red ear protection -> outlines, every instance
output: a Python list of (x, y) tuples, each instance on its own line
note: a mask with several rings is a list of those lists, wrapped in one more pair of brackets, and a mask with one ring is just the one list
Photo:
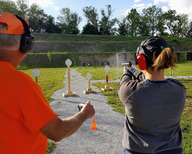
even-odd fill
[(146, 70), (147, 68), (147, 63), (145, 57), (145, 56), (141, 53), (137, 55), (137, 65), (140, 70)]

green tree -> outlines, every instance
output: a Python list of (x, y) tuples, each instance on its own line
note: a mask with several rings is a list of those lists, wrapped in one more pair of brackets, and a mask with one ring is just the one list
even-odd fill
[(148, 17), (142, 16), (140, 16), (140, 20), (138, 30), (138, 35), (143, 36), (149, 36), (150, 34), (150, 30), (148, 22), (146, 22), (148, 19)]
[(128, 35), (133, 36), (137, 36), (138, 32), (139, 25), (140, 21), (140, 15), (137, 11), (136, 9), (131, 9), (130, 13), (128, 13), (127, 18), (126, 16), (128, 27)]
[(30, 26), (34, 32), (38, 33), (42, 32), (53, 33), (61, 33), (61, 29), (59, 27), (55, 22), (55, 18), (53, 16), (45, 14), (43, 9), (42, 9), (36, 4), (32, 4), (28, 10), (28, 14), (27, 14), (30, 25)]
[(49, 15), (50, 16), (47, 16), (45, 23), (45, 32), (50, 33), (61, 33), (62, 31), (56, 23), (55, 25), (55, 20), (53, 16)]
[(158, 17), (159, 19), (157, 26), (157, 30), (158, 30), (157, 34), (161, 36), (168, 36), (168, 33), (166, 31), (166, 27), (164, 21), (163, 15), (162, 15)]
[(87, 6), (83, 8), (83, 10), (84, 14), (87, 19), (87, 22), (91, 24), (87, 24), (90, 28), (90, 25), (94, 25), (92, 27), (94, 26), (98, 31), (98, 21), (99, 23), (98, 14), (96, 8), (91, 6), (87, 7)]
[(99, 33), (97, 28), (93, 25), (89, 23), (87, 23), (83, 28), (82, 34), (87, 34), (98, 35)]
[(177, 36), (179, 37), (183, 37), (187, 36), (187, 32), (189, 28), (188, 23), (188, 15), (186, 14), (179, 14), (178, 17), (178, 22), (179, 20), (177, 27)]
[(8, 12), (13, 14), (17, 14), (18, 12), (17, 6), (16, 6), (15, 2), (7, 0), (2, 0), (4, 1), (1, 0), (0, 3), (0, 12), (1, 14), (5, 12)]
[(26, 0), (18, 0), (15, 2), (7, 0), (3, 1), (0, 0), (0, 13), (7, 12), (18, 15), (28, 20), (30, 24), (30, 28), (35, 32), (39, 32), (60, 33), (61, 31), (61, 29), (56, 25), (54, 21), (54, 17), (48, 15), (44, 13), (44, 10), (40, 8), (37, 4), (32, 4), (29, 9), (28, 1)]
[(163, 14), (164, 17), (164, 21), (167, 28), (171, 36), (175, 36), (176, 34), (175, 35), (176, 28), (176, 24), (178, 21), (176, 13), (176, 10), (169, 10)]
[(120, 35), (124, 35), (124, 36), (128, 34), (127, 26), (126, 19), (127, 18), (123, 18), (122, 21), (118, 21), (118, 34)]
[(24, 18), (27, 18), (28, 9), (28, 5), (27, 0), (17, 0), (16, 3), (12, 1), (8, 0), (0, 0), (0, 13), (7, 12), (18, 15)]
[(71, 12), (69, 8), (64, 8), (60, 11), (61, 15), (59, 15), (57, 19), (59, 20), (58, 24), (60, 28), (61, 28), (63, 33), (68, 34), (78, 34), (80, 32), (78, 28), (79, 23), (82, 21), (82, 18), (77, 15), (79, 14)]
[[(157, 8), (154, 4), (153, 6), (146, 9), (143, 9), (142, 12), (143, 19), (145, 19), (145, 21), (147, 24), (147, 28), (149, 28), (150, 35), (152, 35), (152, 36), (157, 33), (162, 32), (164, 25), (162, 21), (161, 15), (162, 17), (163, 13), (161, 9), (162, 8)], [(143, 21), (144, 23), (144, 20)]]
[(192, 22), (190, 22), (189, 27), (187, 33), (187, 37), (192, 38)]
[(33, 31), (38, 33), (41, 32), (45, 32), (45, 22), (43, 21), (46, 21), (47, 16), (44, 12), (44, 10), (40, 8), (37, 4), (32, 4), (30, 8), (29, 7), (28, 18), (30, 24), (30, 28), (31, 27)]
[(100, 22), (99, 21), (100, 27), (100, 33), (103, 35), (111, 35), (115, 34), (116, 30), (117, 31), (115, 27), (114, 29), (114, 27), (118, 20), (116, 18), (110, 19), (112, 15), (112, 11), (113, 13), (111, 6), (112, 5), (106, 5), (107, 9), (107, 14), (104, 9), (101, 10), (101, 14), (102, 16)]
[(27, 18), (27, 14), (29, 10), (27, 0), (19, 0), (16, 2), (18, 11), (17, 15), (18, 15), (26, 19)]
[(185, 36), (187, 32), (188, 26), (188, 16), (184, 14), (177, 15), (177, 12), (174, 10), (169, 10), (163, 14), (165, 24), (171, 36), (177, 36), (175, 37)]

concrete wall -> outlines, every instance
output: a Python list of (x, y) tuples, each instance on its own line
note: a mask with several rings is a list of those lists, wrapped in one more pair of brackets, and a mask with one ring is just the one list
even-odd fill
[[(113, 67), (114, 66), (119, 66), (123, 63), (132, 62), (132, 64), (135, 64), (135, 52), (122, 52), (120, 53), (110, 53), (90, 54), (54, 54), (49, 53), (45, 54), (28, 54), (26, 58), (22, 61), (20, 65), (26, 66), (29, 67), (66, 67), (65, 62), (68, 58), (72, 60), (72, 66), (103, 66), (108, 65)], [(192, 60), (192, 53), (190, 52), (184, 52), (186, 53), (180, 52), (176, 52), (178, 56), (178, 61)]]
[(135, 53), (129, 52), (127, 53), (117, 53), (111, 54), (106, 53), (98, 54), (49, 54), (51, 53), (45, 54), (28, 54), (26, 58), (22, 61), (20, 65), (24, 66), (25, 65), (28, 67), (63, 67), (65, 66), (65, 62), (68, 58), (72, 60), (73, 66), (106, 66), (104, 65), (114, 66), (121, 65), (121, 63), (129, 62), (130, 61), (134, 64), (135, 62), (134, 57)]

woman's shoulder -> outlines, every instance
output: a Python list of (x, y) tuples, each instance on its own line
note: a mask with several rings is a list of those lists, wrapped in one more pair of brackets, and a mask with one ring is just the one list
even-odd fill
[(168, 78), (167, 80), (179, 85), (180, 86), (184, 87), (185, 89), (185, 87), (179, 80), (172, 78)]

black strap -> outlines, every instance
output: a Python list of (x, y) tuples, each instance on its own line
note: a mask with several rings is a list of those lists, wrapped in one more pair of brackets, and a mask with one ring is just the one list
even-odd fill
[(25, 20), (19, 16), (18, 15), (14, 15), (22, 22), (24, 29), (25, 32), (23, 32), (27, 35), (31, 34), (30, 33), (29, 27)]

